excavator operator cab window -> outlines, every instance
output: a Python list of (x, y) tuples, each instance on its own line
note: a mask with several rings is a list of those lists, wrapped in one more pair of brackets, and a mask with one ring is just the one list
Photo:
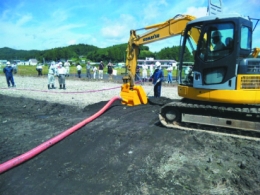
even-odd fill
[(243, 25), (241, 29), (241, 34), (240, 47), (241, 49), (250, 50), (251, 50), (251, 44), (252, 40), (251, 39), (252, 35), (251, 31), (248, 27), (244, 26)]
[(222, 24), (211, 24), (205, 28), (207, 29), (202, 36), (203, 38), (200, 45), (199, 52), (199, 56), (203, 61), (208, 62), (217, 60), (224, 57), (228, 55), (233, 51), (234, 47), (234, 41), (233, 43), (234, 37), (234, 25), (231, 23), (226, 23)]
[[(186, 38), (186, 43), (184, 47), (183, 48), (183, 58), (184, 60), (179, 68), (179, 73), (177, 74), (181, 75), (180, 83), (192, 86), (193, 84), (193, 69), (194, 61), (196, 53), (197, 43), (192, 34), (193, 33), (197, 31), (198, 33), (198, 28), (191, 28), (188, 33), (188, 35)], [(196, 27), (198, 27), (197, 25)]]

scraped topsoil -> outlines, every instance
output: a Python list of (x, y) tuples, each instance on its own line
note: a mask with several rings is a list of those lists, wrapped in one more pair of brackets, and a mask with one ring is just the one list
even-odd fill
[[(132, 107), (127, 107), (116, 101), (106, 112), (96, 119), (30, 160), (5, 172), (0, 175), (0, 195), (30, 194), (45, 195), (74, 195), (91, 194), (96, 195), (111, 194), (115, 195), (128, 194), (160, 195), (169, 194), (183, 195), (196, 194), (235, 194), (260, 194), (260, 146), (258, 141), (194, 131), (179, 130), (162, 127), (158, 120), (159, 105), (153, 105), (149, 104)], [(102, 101), (82, 108), (45, 101), (36, 100), (25, 97), (14, 97), (0, 94), (0, 159), (3, 163), (31, 149), (91, 116), (101, 109), (108, 102)]]

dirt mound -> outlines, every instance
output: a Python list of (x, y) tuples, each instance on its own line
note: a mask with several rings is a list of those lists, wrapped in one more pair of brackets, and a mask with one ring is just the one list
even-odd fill
[[(123, 106), (118, 100), (102, 116), (85, 126), (68, 137), (32, 159), (0, 175), (0, 194), (6, 195), (13, 194), (63, 194), (154, 194), (260, 194), (259, 184), (260, 180), (260, 148), (259, 141), (255, 141), (191, 131), (185, 131), (163, 128), (158, 121), (158, 114), (160, 106), (156, 104), (151, 104), (132, 107)], [(81, 109), (45, 101), (38, 101), (26, 98), (17, 98), (0, 95), (0, 158), (2, 163), (29, 150), (92, 115), (104, 106), (107, 102), (100, 102)]]

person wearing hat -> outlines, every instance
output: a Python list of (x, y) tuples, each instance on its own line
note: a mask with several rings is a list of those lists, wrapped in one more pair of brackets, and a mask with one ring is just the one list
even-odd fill
[(94, 66), (93, 69), (93, 79), (96, 79), (96, 75), (97, 71), (98, 70), (96, 66)]
[(3, 71), (5, 74), (8, 87), (10, 87), (10, 83), (11, 83), (13, 88), (14, 87), (16, 86), (14, 82), (13, 75), (13, 69), (9, 61), (8, 61), (6, 65), (7, 65), (3, 70)]
[(65, 77), (69, 77), (70, 71), (70, 64), (68, 60), (64, 63), (64, 65), (66, 70), (66, 74)]
[(79, 78), (81, 78), (81, 73), (82, 67), (79, 62), (77, 66), (76, 66), (78, 77)]
[(64, 90), (66, 89), (65, 84), (65, 80), (66, 70), (63, 63), (61, 62), (59, 62), (60, 69), (59, 67), (58, 72), (58, 79), (60, 87), (60, 89), (64, 89)]
[(147, 80), (147, 71), (148, 67), (145, 63), (142, 67), (142, 76), (143, 82), (146, 82)]
[(90, 61), (88, 61), (86, 67), (86, 77), (90, 79), (91, 79), (91, 68)]
[(39, 62), (36, 68), (37, 72), (38, 72), (38, 76), (42, 76), (42, 66)]
[(112, 73), (113, 75), (113, 63), (112, 65), (111, 60), (107, 65), (107, 72), (109, 76), (109, 80), (113, 80)]
[(219, 50), (221, 50), (225, 48), (225, 45), (221, 40), (222, 35), (221, 34), (219, 31), (214, 31), (212, 34), (212, 42), (214, 45), (214, 51)]
[(163, 71), (161, 69), (161, 63), (157, 61), (155, 64), (155, 68), (156, 68), (151, 78), (153, 79), (154, 89), (154, 97), (159, 98), (157, 97), (161, 97), (161, 86), (164, 79)]
[(172, 64), (169, 64), (168, 69), (167, 67), (168, 77), (168, 83), (172, 83), (173, 79), (172, 78), (172, 73), (173, 69)]
[(99, 65), (99, 79), (103, 79), (103, 75), (104, 65), (102, 61), (101, 61)]
[(55, 89), (54, 83), (55, 85), (55, 79), (56, 71), (55, 62), (53, 61), (49, 67), (48, 72), (48, 89)]

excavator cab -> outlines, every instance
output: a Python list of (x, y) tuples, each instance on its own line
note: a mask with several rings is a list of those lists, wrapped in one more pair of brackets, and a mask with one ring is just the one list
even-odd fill
[[(233, 128), (245, 130), (259, 131), (260, 127), (259, 119), (260, 117), (260, 58), (248, 58), (252, 50), (252, 22), (248, 19), (235, 14), (224, 15), (209, 16), (196, 19), (188, 23), (183, 35), (182, 47), (179, 67), (178, 72), (178, 95), (184, 98), (180, 100), (171, 102), (161, 107), (159, 117), (162, 124), (167, 127), (173, 127), (177, 123), (207, 125), (211, 126)], [(192, 57), (193, 63), (192, 69), (188, 70), (184, 60), (188, 57)]]
[[(251, 60), (247, 58), (251, 52), (252, 42), (252, 22), (246, 18), (241, 17), (235, 14), (228, 15), (206, 16), (192, 21), (188, 23), (184, 33), (178, 76), (178, 92), (179, 96), (190, 99), (197, 100), (215, 102), (238, 103), (259, 103), (260, 101), (259, 90), (256, 94), (255, 88), (250, 98), (248, 94), (241, 90), (241, 83), (243, 86), (243, 80), (249, 80), (253, 74), (252, 84), (255, 83), (255, 79), (260, 79), (260, 72), (248, 72), (245, 63), (251, 61)], [(192, 71), (187, 71), (184, 60), (187, 55), (192, 56), (193, 62)], [(256, 69), (260, 68), (260, 63)]]

